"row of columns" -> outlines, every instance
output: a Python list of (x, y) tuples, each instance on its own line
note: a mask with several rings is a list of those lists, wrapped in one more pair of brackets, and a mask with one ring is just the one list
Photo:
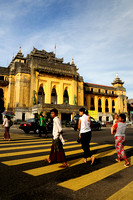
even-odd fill
[[(56, 86), (57, 102), (57, 104), (61, 104), (65, 103), (63, 101), (64, 90), (65, 92), (64, 87), (64, 86), (62, 82), (58, 83), (60, 84), (56, 83), (52, 83), (52, 81), (48, 79), (47, 81), (38, 81), (38, 84), (36, 84), (36, 99), (38, 99), (38, 93), (39, 87), (42, 82), (43, 86), (45, 85), (45, 87), (43, 87), (45, 95), (45, 103), (50, 104), (51, 104), (51, 93), (54, 86)], [(70, 84), (68, 88), (68, 89), (69, 103), (71, 105), (73, 105), (74, 97), (74, 93), (73, 89), (74, 89)]]

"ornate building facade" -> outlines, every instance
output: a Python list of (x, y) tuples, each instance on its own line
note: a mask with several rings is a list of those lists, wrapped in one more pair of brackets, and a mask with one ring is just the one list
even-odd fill
[(91, 83), (84, 83), (83, 78), (79, 75), (77, 67), (75, 65), (73, 59), (71, 64), (69, 63), (64, 63), (62, 59), (57, 59), (54, 53), (52, 52), (49, 53), (44, 50), (40, 51), (34, 48), (25, 58), (20, 49), (18, 53), (12, 60), (7, 68), (0, 67), (0, 113), (6, 110), (10, 110), (14, 111), (17, 119), (21, 119), (25, 120), (34, 117), (38, 113), (42, 112), (45, 114), (53, 108), (57, 108), (59, 111), (59, 116), (62, 120), (66, 119), (71, 120), (74, 115), (77, 114), (80, 107), (85, 106), (87, 110), (97, 111), (97, 119), (108, 121), (112, 119), (112, 113), (116, 112), (118, 113), (123, 112), (127, 112), (126, 94), (126, 90), (123, 86), (124, 82), (122, 82), (118, 76), (118, 74), (112, 84), (112, 87), (93, 84)]

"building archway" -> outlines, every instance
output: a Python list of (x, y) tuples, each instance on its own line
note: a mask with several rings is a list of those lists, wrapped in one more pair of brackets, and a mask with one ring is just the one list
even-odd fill
[(112, 100), (112, 113), (115, 113), (115, 102), (116, 101)]
[(102, 106), (101, 108), (102, 102), (101, 104), (101, 99), (99, 99), (98, 102), (98, 112), (102, 112)]
[(54, 86), (52, 90), (51, 97), (51, 104), (57, 104), (57, 98), (56, 87)]
[(92, 96), (91, 101), (91, 109), (89, 110), (95, 110), (94, 102), (94, 98)]
[(105, 104), (105, 112), (109, 112), (108, 103), (108, 99), (106, 99)]
[(0, 88), (0, 123), (2, 123), (2, 118), (3, 120), (2, 115), (1, 113), (4, 112), (5, 108), (4, 107), (4, 92), (2, 88)]
[(45, 102), (45, 95), (43, 87), (43, 84), (41, 84), (38, 92), (38, 104), (44, 104)]
[(69, 104), (69, 97), (68, 93), (67, 88), (65, 88), (63, 98), (63, 103), (65, 104)]

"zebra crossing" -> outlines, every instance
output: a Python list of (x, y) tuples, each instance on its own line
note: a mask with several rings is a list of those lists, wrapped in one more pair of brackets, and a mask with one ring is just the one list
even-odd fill
[[(0, 157), (1, 163), (7, 166), (11, 167), (18, 166), (18, 167), (27, 163), (36, 163), (43, 160), (49, 156), (50, 148), (52, 140), (51, 139), (33, 138), (28, 137), (28, 140), (23, 139), (14, 141), (4, 141), (0, 137)], [(68, 189), (72, 191), (77, 191), (82, 189), (106, 178), (125, 169), (124, 164), (124, 160), (120, 163), (115, 163), (97, 170), (91, 172), (84, 175), (79, 176), (75, 178), (71, 178), (65, 181), (61, 182), (57, 184), (59, 187)], [(66, 156), (72, 158), (68, 160), (68, 165), (70, 169), (83, 164), (81, 144), (78, 144), (77, 141), (66, 141), (64, 147)], [(32, 164), (32, 169), (23, 170), (22, 173), (35, 177), (44, 176), (42, 175), (51, 174), (65, 169), (59, 168), (60, 163), (47, 165), (44, 161), (44, 166), (39, 167), (38, 168), (36, 164), (34, 168)], [(116, 152), (112, 144), (105, 144), (91, 143), (91, 151), (98, 151), (95, 155), (96, 159), (103, 158), (110, 156), (113, 156)], [(133, 188), (133, 181), (128, 185), (124, 187)], [(125, 146), (125, 150), (129, 150), (133, 148), (132, 146)], [(133, 166), (133, 156), (130, 156), (130, 162)], [(107, 200), (115, 199), (114, 195)], [(26, 158), (22, 158), (19, 156), (26, 156)], [(79, 155), (79, 158), (73, 157)], [(39, 153), (41, 155), (35, 155)], [(125, 190), (124, 188), (121, 190)]]

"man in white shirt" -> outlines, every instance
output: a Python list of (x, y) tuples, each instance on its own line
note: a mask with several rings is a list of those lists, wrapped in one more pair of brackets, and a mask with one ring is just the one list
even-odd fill
[(53, 142), (51, 147), (51, 151), (50, 154), (49, 159), (47, 159), (45, 160), (49, 162), (47, 163), (56, 162), (63, 162), (63, 165), (59, 166), (63, 168), (67, 167), (66, 157), (64, 151), (63, 147), (64, 141), (62, 134), (63, 133), (62, 130), (61, 122), (58, 117), (58, 110), (54, 109), (53, 108), (50, 112), (51, 114), (52, 119), (53, 117)]

